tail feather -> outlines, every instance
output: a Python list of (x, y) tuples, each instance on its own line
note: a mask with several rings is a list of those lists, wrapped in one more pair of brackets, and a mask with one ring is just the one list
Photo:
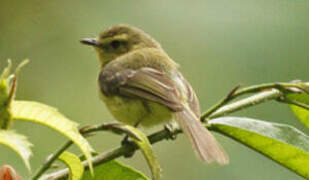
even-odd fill
[(223, 149), (218, 143), (215, 138), (202, 124), (196, 116), (190, 109), (186, 107), (183, 111), (177, 112), (175, 112), (175, 119), (189, 139), (194, 149), (197, 154), (201, 159), (202, 160), (208, 163), (211, 163), (212, 161), (216, 161), (220, 164), (228, 164), (229, 160), (228, 156), (227, 155), (224, 151)]

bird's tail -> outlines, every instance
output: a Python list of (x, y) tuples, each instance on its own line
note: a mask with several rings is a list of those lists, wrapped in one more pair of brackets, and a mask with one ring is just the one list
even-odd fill
[(213, 162), (211, 161), (216, 161), (220, 164), (228, 164), (229, 160), (228, 156), (227, 155), (224, 151), (223, 149), (218, 143), (215, 138), (203, 125), (189, 107), (185, 107), (185, 109), (184, 110), (179, 112), (175, 112), (175, 118), (177, 122), (180, 126), (184, 133), (186, 134), (190, 141), (194, 149), (197, 154), (201, 159), (202, 160), (208, 163)]

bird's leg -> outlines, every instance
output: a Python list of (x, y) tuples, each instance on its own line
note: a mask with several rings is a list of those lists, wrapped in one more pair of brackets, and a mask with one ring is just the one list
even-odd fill
[[(128, 141), (129, 135), (124, 135), (126, 136), (122, 139), (121, 144), (122, 145), (124, 145), (130, 143), (129, 139)], [(141, 121), (140, 119), (139, 121), (137, 121), (134, 125), (135, 128), (137, 128)]]
[(125, 145), (130, 143), (128, 139), (128, 137), (130, 136), (126, 135), (125, 136), (121, 141), (121, 145)]
[(173, 140), (177, 139), (176, 138), (176, 134), (175, 133), (178, 128), (178, 124), (176, 122), (172, 121), (168, 122), (164, 127), (164, 128), (169, 134), (169, 136), (165, 139), (170, 140), (168, 139)]
[[(132, 141), (130, 141), (128, 140), (129, 136), (128, 134), (122, 139), (121, 144), (122, 146), (129, 145), (133, 145), (131, 144), (135, 145), (136, 144)], [(133, 156), (135, 152), (136, 151), (134, 151), (124, 154), (124, 157), (128, 158)], [(134, 125), (135, 128), (137, 128), (141, 121), (140, 119), (139, 121), (137, 121)]]

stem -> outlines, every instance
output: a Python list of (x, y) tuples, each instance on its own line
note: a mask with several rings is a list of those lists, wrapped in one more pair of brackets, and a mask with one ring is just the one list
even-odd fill
[(216, 104), (209, 109), (201, 115), (201, 121), (204, 121), (220, 108), (238, 97), (242, 96), (242, 95), (251, 93), (260, 92), (264, 90), (276, 89), (282, 91), (290, 91), (292, 90), (287, 88), (295, 88), (300, 89), (304, 91), (306, 91), (302, 86), (297, 83), (265, 83), (267, 84), (256, 85), (245, 88), (238, 90), (239, 85), (231, 91), (226, 97), (222, 99)]
[(67, 142), (58, 150), (49, 157), (47, 158), (48, 160), (44, 163), (43, 164), (40, 168), (31, 179), (34, 180), (38, 179), (43, 173), (49, 169), (52, 164), (66, 149), (70, 147), (73, 143), (72, 141), (69, 141)]
[[(241, 109), (259, 104), (266, 101), (275, 99), (279, 98), (282, 94), (279, 90), (275, 89), (270, 89), (272, 90), (262, 92), (247, 98), (231, 104), (224, 106), (220, 108), (209, 116), (210, 119), (222, 116), (236, 111)], [(124, 155), (135, 151), (138, 147), (131, 145), (126, 145), (119, 147), (108, 152), (104, 152), (98, 155), (92, 159), (93, 165), (96, 166)], [(170, 132), (164, 129), (155, 133), (154, 133), (148, 137), (151, 144), (154, 144), (170, 137)], [(67, 168), (46, 175), (41, 179), (46, 179), (50, 178), (56, 180), (62, 179), (68, 177), (69, 173), (69, 169)], [(246, 92), (256, 91), (257, 88), (250, 89), (246, 87), (247, 91), (239, 91), (240, 94)], [(182, 132), (180, 129), (179, 129), (174, 132), (174, 136)], [(85, 168), (88, 168), (88, 165), (86, 161), (84, 161), (83, 164)]]
[(279, 90), (275, 89), (273, 89), (271, 90), (259, 93), (249, 97), (236, 102), (222, 107), (216, 111), (216, 112), (209, 116), (210, 119), (212, 119), (229, 114), (236, 111), (252, 106), (262, 103), (269, 100), (277, 99), (282, 96), (282, 94)]
[(217, 110), (221, 107), (226, 104), (231, 100), (234, 98), (235, 98), (235, 94), (239, 87), (240, 87), (239, 85), (237, 86), (231, 90), (229, 94), (218, 102), (204, 113), (203, 114), (200, 118), (202, 122), (204, 122), (206, 118), (207, 117), (208, 117)]

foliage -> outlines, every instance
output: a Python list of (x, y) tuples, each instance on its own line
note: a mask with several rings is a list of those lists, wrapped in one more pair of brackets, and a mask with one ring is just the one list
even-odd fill
[(126, 166), (116, 161), (112, 161), (105, 163), (95, 167), (94, 170), (94, 176), (92, 177), (88, 170), (84, 175), (82, 180), (130, 180), (150, 180), (146, 176), (139, 172), (128, 166)]
[(14, 100), (16, 90), (18, 73), (20, 69), (27, 61), (22, 62), (16, 69), (14, 74), (10, 75), (11, 65), (11, 61), (9, 60), (9, 64), (7, 68), (5, 68), (0, 78), (0, 123), (1, 127), (0, 134), (0, 143), (12, 149), (19, 154), (25, 163), (28, 169), (30, 169), (29, 159), (32, 153), (30, 148), (31, 144), (25, 136), (18, 134), (10, 129), (12, 124), (14, 120), (26, 120), (32, 122), (41, 124), (49, 127), (56, 131), (61, 133), (73, 141), (81, 150), (84, 154), (88, 161), (91, 170), (92, 169), (91, 158), (91, 153), (92, 149), (85, 138), (80, 134), (76, 123), (68, 119), (57, 111), (56, 109), (40, 103), (35, 102), (19, 101)]
[(73, 180), (78, 180), (82, 178), (84, 171), (84, 166), (82, 164), (81, 159), (80, 161), (79, 157), (72, 153), (66, 151), (62, 153), (58, 158), (68, 166), (70, 170), (70, 179)]
[(30, 163), (29, 161), (32, 154), (31, 148), (32, 144), (29, 142), (25, 136), (17, 133), (12, 130), (0, 130), (0, 144), (2, 144), (12, 149), (13, 150), (21, 157), (25, 164), (28, 170), (30, 170)]
[(257, 120), (247, 118), (231, 117), (224, 117), (222, 118), (214, 119), (210, 121), (211, 128), (216, 131), (225, 135), (247, 146), (252, 149), (257, 151), (266, 156), (306, 178), (309, 178), (309, 169), (307, 168), (309, 164), (309, 137), (295, 128), (288, 125), (273, 123)]
[[(309, 127), (309, 113), (308, 108), (301, 107), (297, 105), (291, 105), (291, 108), (294, 113), (301, 121), (308, 129)], [(299, 93), (295, 94), (289, 94), (287, 97), (291, 100), (297, 103), (299, 103), (304, 106), (309, 106), (309, 95), (304, 93)]]
[(91, 147), (88, 143), (86, 139), (80, 134), (78, 128), (78, 124), (68, 119), (60, 113), (54, 108), (40, 103), (35, 102), (23, 101), (14, 101), (11, 106), (12, 110), (13, 119), (18, 120), (22, 120), (40, 124), (44, 125), (53, 129), (54, 130), (59, 132), (65, 136), (73, 141), (81, 150), (85, 155), (88, 160), (90, 166), (91, 164), (91, 151), (93, 151)]
[(129, 137), (133, 138), (133, 140), (136, 144), (141, 150), (151, 170), (153, 180), (159, 180), (161, 175), (161, 169), (158, 161), (155, 157), (154, 153), (153, 153), (151, 145), (147, 137), (139, 130), (138, 129), (128, 125), (118, 124), (112, 124), (114, 130), (122, 131), (128, 134)]

